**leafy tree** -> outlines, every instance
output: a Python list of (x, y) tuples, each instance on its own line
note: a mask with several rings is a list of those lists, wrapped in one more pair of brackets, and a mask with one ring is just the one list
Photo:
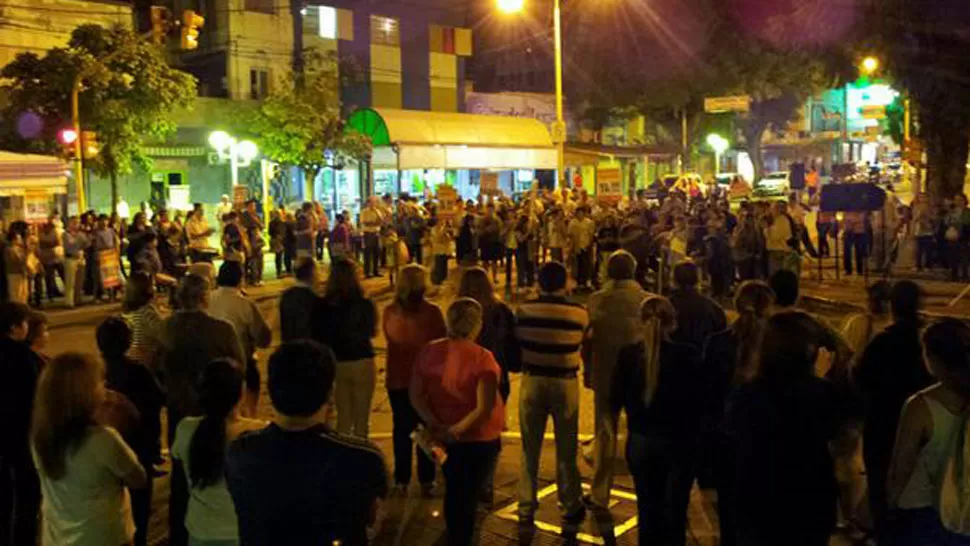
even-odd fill
[(335, 56), (312, 53), (307, 56), (301, 83), (297, 75), (292, 72), (283, 77), (273, 89), (268, 97), (253, 110), (241, 115), (240, 124), (253, 134), (262, 152), (272, 160), (282, 164), (298, 167), (304, 171), (306, 189), (304, 195), (311, 196), (314, 180), (324, 167), (349, 158), (360, 159), (370, 154), (371, 146), (369, 138), (354, 132), (343, 131), (339, 93), (341, 80), (338, 76), (338, 63)]
[(23, 135), (7, 122), (0, 134), (0, 145), (14, 151), (53, 153), (57, 151), (56, 132), (71, 124), (71, 94), (73, 83), (78, 74), (83, 74), (79, 105), (83, 131), (96, 131), (100, 149), (96, 157), (85, 161), (97, 174), (110, 179), (112, 207), (118, 203), (117, 177), (131, 172), (136, 165), (147, 169), (152, 161), (142, 152), (145, 140), (162, 139), (176, 130), (170, 115), (175, 108), (189, 106), (195, 96), (195, 80), (191, 75), (170, 67), (162, 51), (122, 26), (107, 28), (96, 25), (82, 25), (73, 31), (68, 47), (52, 49), (42, 57), (32, 53), (22, 53), (0, 71), (0, 77), (6, 81), (7, 102), (2, 113), (5, 120), (16, 119), (25, 112), (33, 112), (44, 122), (40, 135)]
[(970, 26), (970, 13), (964, 0), (937, 0), (918, 2), (903, 0), (887, 0), (880, 2), (872, 2), (867, 16), (869, 32), (865, 39), (872, 52), (879, 55), (888, 75), (909, 95), (915, 114), (917, 134), (923, 143), (927, 154), (927, 188), (931, 196), (938, 200), (962, 192), (965, 184), (970, 136), (970, 60), (967, 54), (967, 30)]

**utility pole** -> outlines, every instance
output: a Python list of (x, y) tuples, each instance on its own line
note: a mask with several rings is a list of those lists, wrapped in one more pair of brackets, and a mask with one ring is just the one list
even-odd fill
[(293, 30), (292, 66), (296, 85), (301, 88), (304, 84), (305, 61), (304, 54), (303, 13), (304, 5), (303, 0), (290, 0), (290, 8)]

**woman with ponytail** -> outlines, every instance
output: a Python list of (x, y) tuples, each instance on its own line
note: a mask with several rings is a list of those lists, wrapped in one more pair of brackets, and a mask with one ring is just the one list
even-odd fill
[(239, 364), (230, 359), (217, 359), (208, 364), (199, 378), (197, 389), (200, 405), (204, 414), (200, 417), (187, 417), (178, 424), (171, 451), (172, 457), (180, 461), (185, 469), (190, 495), (184, 523), (189, 535), (189, 546), (235, 546), (239, 544), (236, 512), (224, 480), (224, 462), (228, 445), (243, 432), (264, 428), (266, 422), (240, 417), (239, 408), (245, 376)]
[(699, 380), (703, 373), (699, 352), (692, 346), (673, 343), (669, 336), (676, 326), (674, 307), (666, 298), (650, 297), (642, 303), (643, 341), (620, 350), (612, 390), (614, 410), (626, 410), (629, 431), (626, 457), (634, 482), (637, 498), (641, 545), (648, 544), (683, 545), (685, 541), (690, 491), (696, 475), (703, 436), (704, 406), (697, 402), (710, 396), (706, 382)]
[(730, 443), (723, 432), (724, 410), (726, 401), (732, 391), (754, 377), (757, 350), (775, 299), (774, 293), (764, 281), (750, 280), (742, 283), (735, 294), (734, 307), (739, 314), (738, 318), (726, 329), (709, 337), (705, 346), (704, 357), (706, 376), (714, 381), (709, 407), (710, 411), (709, 430), (706, 469), (711, 472), (718, 495), (718, 520), (722, 546), (734, 546), (736, 542), (732, 502), (735, 497), (734, 456)]

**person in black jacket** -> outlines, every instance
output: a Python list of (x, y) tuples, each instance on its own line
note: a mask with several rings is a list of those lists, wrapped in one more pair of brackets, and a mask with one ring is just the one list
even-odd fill
[[(149, 369), (125, 356), (132, 343), (132, 331), (127, 322), (120, 317), (109, 317), (98, 326), (96, 333), (98, 347), (105, 364), (106, 375), (105, 382), (107, 388), (125, 397), (137, 411), (137, 424), (128, 430), (120, 430), (125, 440), (135, 453), (140, 463), (149, 472), (160, 455), (161, 425), (160, 412), (165, 403), (165, 394), (158, 381)], [(144, 546), (147, 541), (148, 526), (151, 514), (152, 480), (148, 479), (145, 488), (130, 491), (133, 516), (136, 528), (134, 546)]]
[(312, 259), (302, 258), (297, 261), (295, 270), (296, 284), (286, 289), (280, 297), (279, 308), (280, 325), (282, 342), (286, 343), (292, 341), (314, 338), (312, 323), (312, 314), (319, 301), (315, 291), (316, 277), (316, 264)]
[(377, 334), (378, 315), (374, 302), (365, 295), (359, 279), (356, 263), (346, 259), (338, 259), (332, 263), (324, 295), (314, 314), (314, 339), (323, 343), (331, 349), (336, 357), (335, 399), (337, 410), (337, 432), (366, 439), (368, 435), (371, 404), (376, 384), (375, 354), (372, 340)]
[(901, 280), (892, 287), (890, 297), (894, 323), (873, 338), (864, 351), (852, 374), (853, 383), (865, 398), (866, 412), (863, 428), (863, 459), (865, 464), (870, 506), (877, 537), (885, 537), (887, 510), (886, 480), (902, 407), (908, 398), (934, 382), (924, 363), (920, 332), (923, 326), (919, 316), (922, 297), (921, 290), (913, 281)]
[(613, 396), (616, 411), (626, 410), (629, 431), (626, 454), (628, 465), (634, 479), (640, 525), (639, 545), (660, 544), (667, 546), (683, 546), (685, 542), (690, 493), (697, 471), (702, 447), (705, 415), (704, 406), (696, 402), (709, 396), (707, 383), (702, 380), (703, 370), (700, 353), (694, 346), (672, 342), (669, 337), (676, 324), (674, 307), (663, 297), (651, 297), (643, 303), (644, 340), (621, 350), (614, 373)]
[(704, 350), (705, 373), (713, 374), (716, 378), (710, 403), (714, 427), (710, 432), (706, 462), (711, 472), (718, 495), (718, 522), (720, 530), (720, 545), (733, 546), (737, 543), (732, 502), (735, 497), (735, 457), (729, 441), (723, 430), (724, 410), (726, 401), (732, 392), (755, 377), (755, 356), (776, 296), (768, 285), (762, 281), (750, 280), (742, 283), (738, 289), (733, 306), (740, 316), (728, 328), (709, 337)]
[(26, 305), (14, 302), (0, 303), (0, 390), (0, 544), (32, 545), (37, 543), (38, 514), (40, 505), (40, 488), (37, 474), (31, 457), (28, 437), (32, 414), (34, 394), (42, 362), (40, 357), (32, 351), (25, 341), (28, 331), (28, 321), (31, 311)]

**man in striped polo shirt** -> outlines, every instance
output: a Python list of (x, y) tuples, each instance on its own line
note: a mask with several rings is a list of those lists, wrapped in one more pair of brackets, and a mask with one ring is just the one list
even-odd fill
[(517, 314), (516, 332), (521, 346), (523, 363), (519, 405), (522, 442), (522, 461), (519, 488), (519, 525), (532, 527), (537, 506), (537, 483), (540, 455), (547, 418), (552, 415), (556, 447), (558, 492), (565, 527), (575, 528), (585, 517), (585, 509), (582, 502), (580, 476), (576, 460), (578, 443), (579, 403), (579, 381), (577, 377), (581, 364), (580, 348), (589, 323), (588, 313), (583, 306), (570, 302), (565, 298), (567, 271), (561, 263), (549, 262), (542, 266), (538, 276), (540, 296), (521, 305)]

